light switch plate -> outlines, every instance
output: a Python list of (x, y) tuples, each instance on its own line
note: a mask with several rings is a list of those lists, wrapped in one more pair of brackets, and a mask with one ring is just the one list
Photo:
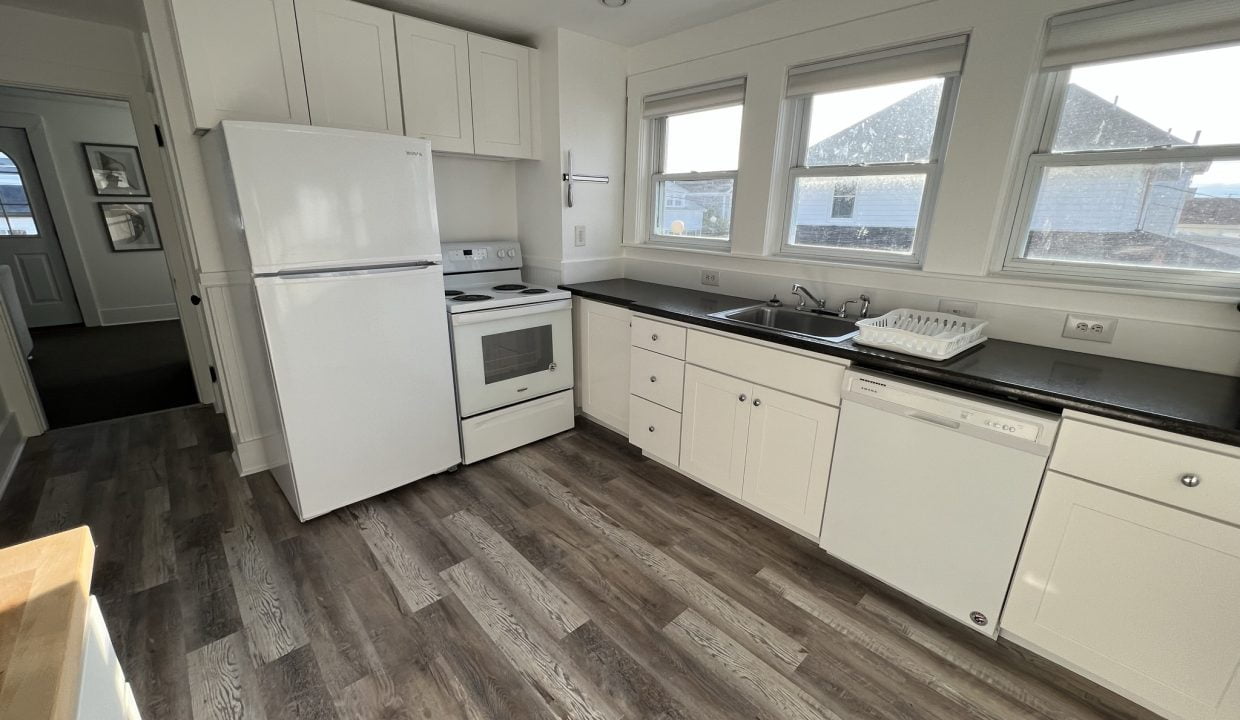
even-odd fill
[(1119, 319), (1099, 316), (1091, 316), (1073, 313), (1069, 313), (1066, 318), (1062, 337), (1108, 343), (1113, 341)]
[(719, 278), (719, 272), (716, 270), (709, 270), (703, 269), (701, 273), (701, 284), (708, 286), (719, 286), (720, 283)]
[(574, 245), (577, 247), (584, 247), (586, 244), (586, 225), (576, 225), (574, 228)]

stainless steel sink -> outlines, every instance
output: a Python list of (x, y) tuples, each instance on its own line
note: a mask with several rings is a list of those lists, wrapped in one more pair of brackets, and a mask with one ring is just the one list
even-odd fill
[(764, 305), (759, 305), (714, 313), (711, 317), (793, 333), (832, 342), (841, 342), (850, 338), (857, 333), (855, 321), (784, 307), (775, 307)]

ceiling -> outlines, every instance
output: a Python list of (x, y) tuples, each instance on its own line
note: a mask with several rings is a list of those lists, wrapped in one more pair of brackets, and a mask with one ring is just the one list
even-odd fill
[(630, 0), (626, 6), (619, 8), (604, 7), (599, 0), (361, 0), (366, 3), (509, 40), (529, 43), (539, 32), (550, 28), (561, 27), (626, 46), (631, 46), (776, 1), (772, 0)]
[(0, 0), (1, 4), (67, 17), (135, 29), (145, 26), (141, 6), (141, 0), (55, 0), (51, 2), (47, 0)]
[[(515, 41), (529, 43), (541, 32), (554, 27), (562, 27), (626, 46), (632, 46), (766, 4), (777, 0), (631, 0), (622, 8), (604, 7), (599, 0), (361, 0), (368, 4)], [(2, 4), (134, 29), (144, 27), (140, 0), (1, 0)]]

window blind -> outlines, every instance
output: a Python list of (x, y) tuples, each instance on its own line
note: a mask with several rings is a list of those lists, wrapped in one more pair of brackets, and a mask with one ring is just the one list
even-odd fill
[(1101, 7), (1069, 13), (1050, 19), (1047, 46), (1042, 65), (1044, 70), (1058, 70), (1072, 65), (1111, 60), (1229, 42), (1240, 41), (1240, 0), (1129, 0)]
[(959, 74), (962, 69), (967, 42), (967, 35), (949, 38), (888, 50), (857, 55), (794, 68), (789, 73), (787, 95), (791, 97), (853, 89), (860, 87), (887, 84), (931, 77)]
[(743, 103), (745, 95), (745, 78), (738, 78), (695, 87), (653, 94), (645, 97), (643, 104), (643, 117), (649, 118), (666, 116), (679, 113), (704, 110)]

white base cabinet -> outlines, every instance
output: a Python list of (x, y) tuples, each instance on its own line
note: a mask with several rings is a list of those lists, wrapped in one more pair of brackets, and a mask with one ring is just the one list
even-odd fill
[(141, 720), (139, 711), (130, 684), (126, 681), (95, 596), (90, 596), (87, 610), (76, 718), (80, 720)]
[[(1232, 524), (1240, 509), (1240, 455), (1202, 449), (1207, 444), (1152, 431), (1125, 433), (1112, 422), (1082, 423), (1069, 418), (1064, 425), (1036, 506), (1001, 622), (1002, 633), (1171, 718), (1186, 720), (1229, 720), (1240, 717), (1240, 528)], [(1221, 519), (1208, 518), (1191, 507), (1208, 491), (1221, 502), (1211, 508)], [(1064, 473), (1068, 469), (1090, 476), (1083, 480)], [(1088, 460), (1086, 446), (1098, 461)]]
[(627, 434), (629, 426), (630, 391), (630, 332), (631, 312), (624, 308), (575, 297), (574, 302), (577, 376), (575, 381), (582, 413), (617, 432)]
[(738, 498), (743, 487), (747, 441), (754, 388), (752, 383), (693, 365), (687, 365), (685, 371), (681, 445), (680, 469), (706, 485)]

